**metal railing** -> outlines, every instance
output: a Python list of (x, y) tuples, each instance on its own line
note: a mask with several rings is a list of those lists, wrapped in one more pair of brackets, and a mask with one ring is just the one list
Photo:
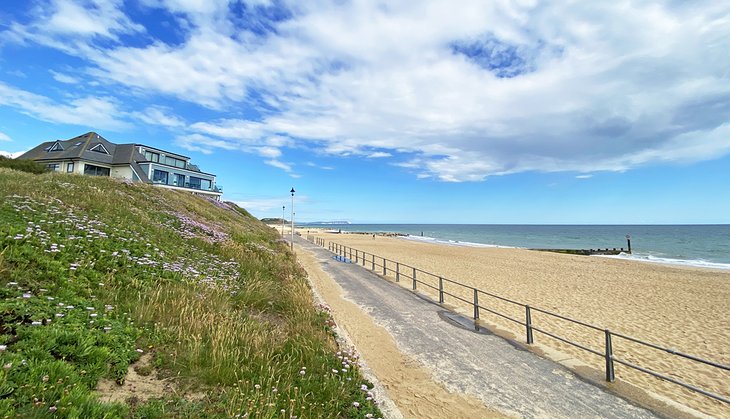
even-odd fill
[[(472, 317), (476, 321), (480, 319), (481, 312), (485, 311), (525, 328), (525, 339), (527, 344), (533, 344), (535, 331), (564, 343), (605, 359), (605, 380), (611, 382), (616, 380), (614, 364), (617, 363), (638, 371), (677, 385), (730, 405), (728, 398), (642, 366), (614, 356), (614, 339), (618, 338), (694, 362), (702, 364), (725, 371), (730, 371), (730, 366), (722, 364), (641, 340), (624, 334), (618, 333), (547, 310), (529, 305), (500, 296), (393, 260), (334, 242), (327, 242), (322, 238), (307, 236), (309, 241), (328, 249), (339, 256), (339, 260), (346, 261), (368, 268), (377, 274), (387, 276), (389, 270), (399, 284), (403, 278), (410, 280), (412, 290), (417, 292), (419, 284), (436, 293), (440, 304), (444, 304), (446, 295), (472, 307), (473, 313)], [(534, 311), (602, 334), (603, 351), (599, 351), (537, 326), (531, 321)], [(491, 308), (480, 302), (480, 297), (488, 297), (524, 310), (524, 319), (519, 319)], [(445, 286), (449, 284), (467, 291), (472, 297), (468, 299), (447, 290)]]

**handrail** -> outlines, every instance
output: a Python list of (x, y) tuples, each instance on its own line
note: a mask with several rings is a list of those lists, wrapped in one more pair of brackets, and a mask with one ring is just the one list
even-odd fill
[[(354, 248), (330, 241), (328, 247), (326, 240), (319, 238), (313, 240), (308, 236), (308, 240), (328, 249), (334, 253), (346, 256), (348, 251), (350, 256), (355, 252), (355, 262), (361, 260), (364, 268), (368, 262), (374, 272), (376, 267), (382, 268), (382, 275), (387, 277), (387, 263), (390, 262), (396, 265), (396, 270), (390, 269), (396, 276), (396, 283), (401, 277), (412, 280), (412, 289), (417, 292), (417, 283), (436, 291), (439, 296), (439, 303), (444, 303), (444, 296), (447, 295), (468, 304), (472, 305), (474, 310), (474, 321), (478, 320), (480, 310), (488, 312), (525, 327), (528, 345), (534, 343), (533, 330), (552, 338), (604, 358), (606, 362), (606, 381), (615, 381), (614, 362), (672, 383), (719, 401), (730, 404), (730, 399), (725, 397), (621, 359), (613, 356), (613, 348), (612, 337), (617, 337), (664, 352), (720, 369), (730, 371), (730, 365), (726, 365), (641, 340), (637, 338), (605, 329), (595, 325), (571, 318), (554, 312), (532, 306), (479, 289), (423, 270), (412, 266)], [(605, 352), (598, 351), (553, 333), (532, 325), (531, 310), (600, 332), (605, 335)], [(525, 321), (523, 322), (485, 306), (479, 304), (478, 298), (480, 294), (525, 308)], [(464, 288), (473, 291), (474, 298), (473, 302), (444, 290), (444, 283), (453, 284)], [(432, 285), (417, 278), (417, 273), (424, 274), (438, 280), (438, 286)], [(376, 259), (382, 261), (382, 265), (376, 263)], [(410, 269), (412, 276), (407, 275)], [(366, 261), (368, 254), (370, 259)]]

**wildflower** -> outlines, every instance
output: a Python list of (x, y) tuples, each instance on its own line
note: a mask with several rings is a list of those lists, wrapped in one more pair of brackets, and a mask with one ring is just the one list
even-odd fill
[(39, 321), (34, 321), (31, 323), (33, 326), (37, 326), (43, 324)]
[(59, 317), (64, 317), (64, 314), (62, 313), (56, 313), (55, 316), (61, 318)]
[(306, 371), (304, 370), (300, 370), (299, 373), (300, 375), (304, 376), (306, 373)]
[(3, 365), (3, 368), (6, 369), (6, 370), (11, 368), (13, 364), (12, 363), (12, 362), (8, 363), (7, 363)]
[(0, 345), (0, 351), (5, 351), (7, 349), (7, 345)]
[(26, 292), (27, 293), (23, 293), (22, 297), (28, 299), (26, 298), (30, 298), (33, 296), (30, 293)]
[(356, 401), (352, 403), (353, 406), (357, 408), (361, 407), (360, 406), (359, 402)]
[(361, 390), (364, 391), (368, 391), (368, 386), (366, 384), (362, 384), (361, 386)]
[(106, 325), (103, 329), (104, 331), (108, 333), (110, 330), (111, 332), (111, 327), (107, 326)]
[(141, 349), (139, 348), (138, 348), (137, 347), (136, 352), (141, 353), (145, 352)]
[(54, 412), (58, 409), (57, 408), (56, 406), (51, 406), (49, 409), (49, 411), (53, 413)]
[(332, 373), (333, 373), (337, 374), (338, 372), (338, 370), (336, 369), (332, 369)]

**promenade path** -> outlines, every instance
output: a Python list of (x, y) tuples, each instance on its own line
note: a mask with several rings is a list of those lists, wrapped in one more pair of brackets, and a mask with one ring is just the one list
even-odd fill
[(335, 260), (332, 253), (297, 236), (295, 243), (315, 257), (324, 271), (344, 290), (347, 299), (355, 303), (379, 325), (385, 328), (395, 340), (400, 350), (433, 372), (433, 377), (448, 389), (477, 398), (487, 406), (511, 416), (531, 418), (659, 418), (655, 413), (635, 405), (601, 387), (583, 380), (558, 363), (542, 358), (500, 337), (485, 331), (477, 332), (458, 323), (470, 323), (468, 319), (449, 313), (438, 304), (394, 283), (384, 280), (363, 267)]

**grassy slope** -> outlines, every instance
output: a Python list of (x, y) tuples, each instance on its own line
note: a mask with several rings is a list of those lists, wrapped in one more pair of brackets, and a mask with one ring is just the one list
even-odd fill
[[(354, 353), (339, 352), (332, 338), (327, 310), (314, 305), (302, 272), (275, 233), (240, 208), (173, 191), (97, 178), (52, 173), (36, 175), (0, 168), (0, 366), (0, 417), (168, 417), (172, 416), (325, 417), (368, 417), (379, 414), (362, 385)], [(160, 399), (130, 405), (101, 403), (94, 389), (99, 379), (106, 377), (123, 382), (129, 365), (139, 358), (141, 352), (153, 351), (156, 373), (171, 379), (180, 391)], [(187, 400), (184, 393), (205, 391), (203, 400)]]

